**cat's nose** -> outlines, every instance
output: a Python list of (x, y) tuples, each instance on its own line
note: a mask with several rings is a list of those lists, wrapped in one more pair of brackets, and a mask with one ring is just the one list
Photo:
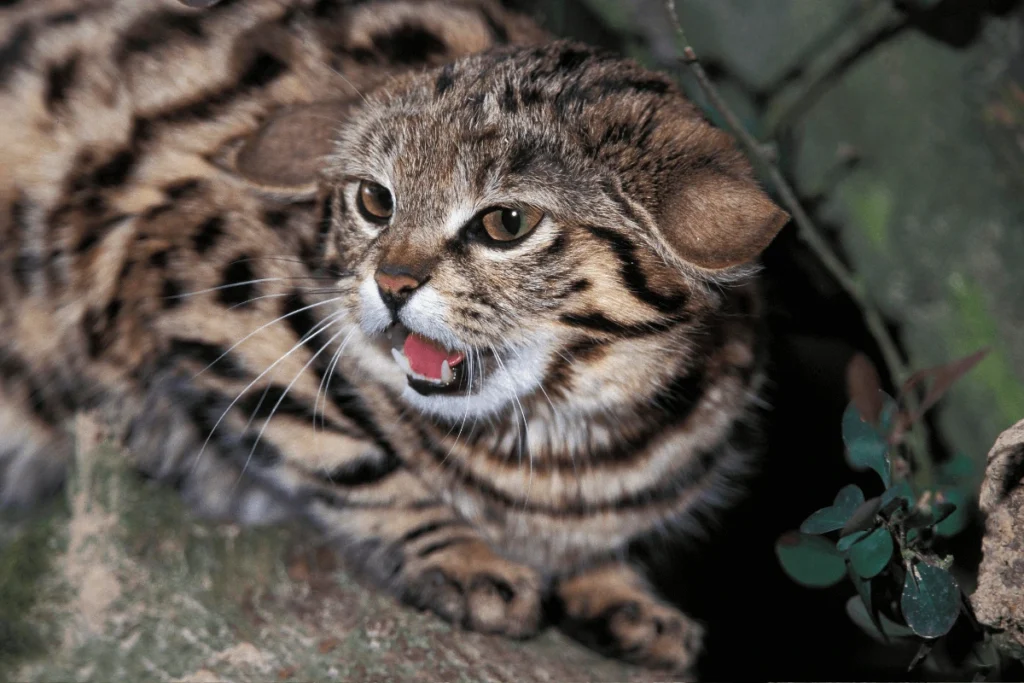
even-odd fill
[(381, 297), (387, 307), (396, 314), (414, 292), (425, 282), (427, 278), (419, 279), (404, 268), (384, 265), (380, 267), (376, 272), (374, 277)]

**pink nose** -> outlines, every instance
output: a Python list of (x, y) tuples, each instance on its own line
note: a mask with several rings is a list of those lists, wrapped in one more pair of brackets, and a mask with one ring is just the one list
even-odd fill
[(375, 275), (375, 281), (382, 292), (389, 294), (401, 294), (416, 289), (421, 283), (412, 277), (405, 275), (391, 275), (378, 271)]

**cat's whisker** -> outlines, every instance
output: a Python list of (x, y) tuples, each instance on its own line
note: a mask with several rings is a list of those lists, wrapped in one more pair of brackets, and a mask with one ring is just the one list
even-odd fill
[[(294, 292), (270, 294), (250, 298), (226, 308), (225, 310), (233, 310), (237, 308), (245, 306), (256, 301), (274, 298), (280, 298), (292, 296)], [(339, 290), (335, 289), (301, 289), (297, 290), (305, 294), (340, 294)]]
[(193, 462), (191, 473), (194, 474), (209, 443), (217, 429), (244, 394), (278, 365), (289, 357), (309, 340), (316, 336), (340, 318), (342, 314), (340, 312), (328, 317), (319, 323), (296, 342), (291, 349), (280, 357), (265, 369), (244, 388), (236, 396), (225, 409), (211, 428)]
[(375, 113), (380, 113), (376, 110), (374, 110), (373, 106), (363, 93), (343, 74), (339, 70), (328, 64), (328, 68), (348, 85), (363, 101), (367, 106), (369, 110)]
[[(319, 306), (337, 302), (341, 300), (341, 297), (335, 297), (330, 299), (312, 304), (306, 306), (278, 317), (260, 326), (232, 345), (205, 367), (193, 376), (193, 381), (211, 368), (241, 344), (256, 334), (269, 327), (290, 317)], [(340, 311), (339, 313), (332, 315), (341, 315)]]
[[(522, 462), (522, 457), (525, 446), (529, 470), (528, 486), (524, 500), (524, 512), (531, 495), (534, 471), (532, 450), (529, 441), (529, 423), (521, 402), (510, 381), (507, 388), (522, 418), (522, 430), (519, 431), (517, 418), (516, 432), (517, 448), (520, 467)], [(492, 354), (504, 373), (511, 379), (511, 374), (493, 345), (489, 345)]]
[(167, 300), (181, 299), (202, 294), (220, 291), (232, 288), (252, 285), (261, 283), (298, 280), (311, 280), (328, 279), (323, 278), (299, 276), (288, 277), (261, 278), (227, 284), (173, 295), (166, 296), (161, 298)]
[[(344, 328), (329, 338), (310, 358), (294, 376), (280, 396), (261, 426), (240, 473), (240, 478), (244, 473), (254, 454), (266, 430), (277, 410), (297, 381), (304, 376), (307, 370), (326, 349), (339, 337), (346, 332)], [(354, 331), (349, 331), (346, 340), (351, 337)], [(336, 318), (330, 322), (332, 326), (337, 322)], [(343, 342), (342, 349), (345, 347)]]

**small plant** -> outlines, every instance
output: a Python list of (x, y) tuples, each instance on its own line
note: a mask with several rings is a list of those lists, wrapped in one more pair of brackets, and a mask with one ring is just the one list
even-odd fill
[[(912, 667), (927, 654), (934, 640), (949, 632), (968, 603), (950, 569), (954, 558), (935, 553), (934, 540), (959, 534), (969, 522), (968, 507), (981, 481), (976, 462), (962, 453), (928, 473), (923, 482), (914, 480), (906, 436), (955, 381), (982, 360), (987, 349), (951, 363), (916, 373), (905, 382), (897, 399), (882, 391), (874, 366), (862, 354), (854, 358), (848, 369), (851, 400), (842, 418), (842, 433), (848, 463), (854, 470), (873, 470), (881, 480), (881, 493), (868, 498), (860, 487), (851, 483), (839, 490), (830, 506), (818, 510), (805, 519), (798, 530), (785, 533), (776, 542), (776, 553), (784, 571), (797, 582), (808, 587), (829, 587), (848, 577), (857, 591), (846, 605), (850, 618), (871, 635), (885, 641), (894, 638), (920, 638), (925, 642)], [(918, 405), (913, 405), (919, 396), (913, 392), (930, 382)]]

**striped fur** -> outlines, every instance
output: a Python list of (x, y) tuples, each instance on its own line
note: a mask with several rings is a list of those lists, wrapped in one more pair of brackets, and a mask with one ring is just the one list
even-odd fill
[[(750, 264), (786, 218), (753, 183), (749, 169), (724, 135), (708, 126), (667, 78), (577, 44), (549, 41), (539, 29), (488, 0), (352, 3), (339, 0), (223, 0), (203, 9), (168, 0), (20, 0), (0, 8), (0, 290), (0, 504), (22, 506), (60, 483), (71, 452), (64, 425), (77, 411), (99, 409), (112, 419), (141, 469), (179, 484), (200, 511), (250, 522), (299, 513), (339, 542), (353, 563), (409, 603), (476, 630), (525, 637), (540, 627), (546, 599), (573, 635), (638, 663), (684, 670), (695, 661), (701, 627), (657, 599), (624, 555), (628, 542), (652, 533), (698, 532), (709, 510), (728, 501), (758, 442), (753, 413), (762, 376), (761, 305)], [(412, 387), (381, 338), (394, 322), (467, 354), (468, 387), (454, 394), (425, 395)], [(473, 219), (488, 207), (527, 203), (545, 214), (535, 230), (518, 242), (498, 246), (479, 240)], [(393, 265), (422, 274), (422, 284), (399, 310), (384, 305), (373, 274)], [(386, 227), (369, 221), (355, 207), (358, 179), (377, 181), (394, 193), (396, 211)], [(294, 111), (306, 114), (293, 146), (271, 144)], [(323, 155), (311, 153), (317, 122), (326, 120)], [(276, 181), (308, 167), (309, 183)]]

